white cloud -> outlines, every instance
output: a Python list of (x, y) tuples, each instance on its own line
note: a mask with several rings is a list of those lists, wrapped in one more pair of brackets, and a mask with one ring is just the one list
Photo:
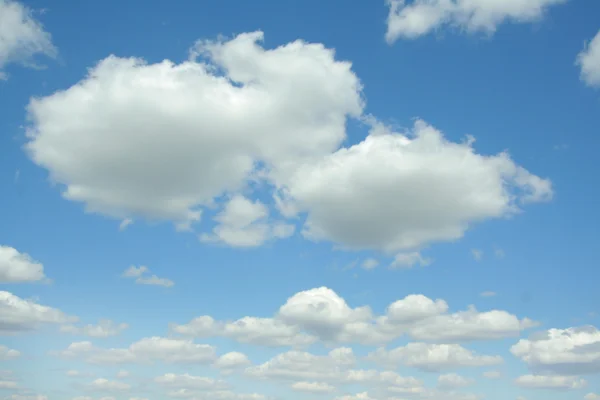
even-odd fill
[(174, 282), (172, 280), (165, 278), (160, 278), (155, 275), (150, 275), (150, 270), (146, 266), (134, 267), (136, 266), (131, 266), (123, 272), (122, 276), (126, 278), (135, 278), (135, 283), (145, 285), (153, 285), (157, 286), (170, 287), (174, 286)]
[(36, 394), (20, 394), (16, 393), (4, 398), (4, 400), (48, 400), (48, 397), (44, 395)]
[(593, 326), (585, 326), (581, 327), (573, 327), (566, 329), (553, 329), (540, 333), (529, 339), (521, 339), (518, 343), (511, 347), (512, 354), (520, 358), (536, 371), (557, 373), (564, 375), (572, 375), (582, 373), (589, 373), (600, 372), (600, 330)]
[(403, 365), (420, 369), (426, 371), (439, 371), (464, 367), (479, 367), (499, 364), (503, 362), (502, 357), (498, 356), (480, 355), (473, 352), (457, 344), (437, 344), (415, 343), (409, 343), (405, 346), (401, 346), (391, 350), (380, 348), (368, 355), (369, 360), (385, 365), (392, 366)]
[(589, 43), (586, 43), (585, 47), (578, 55), (575, 64), (581, 68), (581, 78), (588, 86), (595, 87), (600, 87), (600, 30)]
[(345, 395), (336, 397), (335, 400), (374, 400), (373, 398), (369, 396), (368, 392), (361, 392), (354, 395)]
[(126, 391), (130, 389), (131, 385), (121, 382), (117, 381), (113, 381), (103, 378), (98, 378), (89, 385), (92, 390), (103, 391)]
[(452, 241), (461, 238), (470, 225), (483, 220), (502, 217), (516, 213), (520, 204), (550, 200), (552, 196), (551, 182), (533, 175), (513, 162), (506, 152), (491, 156), (478, 155), (473, 148), (471, 139), (461, 143), (449, 142), (438, 130), (418, 119), (412, 131), (406, 134), (388, 134), (370, 135), (363, 141), (349, 148), (343, 148), (317, 162), (300, 166), (287, 185), (287, 193), (297, 201), (299, 209), (308, 211), (303, 234), (311, 240), (330, 240), (347, 248), (381, 250), (394, 253), (439, 241)]
[(584, 396), (584, 400), (600, 400), (600, 395), (593, 393), (588, 393), (588, 394)]
[(433, 261), (431, 259), (425, 258), (418, 252), (411, 252), (407, 253), (400, 253), (396, 254), (392, 263), (390, 266), (392, 269), (405, 268), (411, 268), (416, 265), (423, 266), (421, 267), (430, 265)]
[(311, 393), (315, 394), (330, 393), (335, 391), (335, 387), (326, 383), (322, 382), (306, 382), (297, 382), (291, 385), (292, 390), (300, 392)]
[(490, 291), (487, 291), (480, 293), (480, 296), (485, 297), (494, 297), (498, 294), (496, 292)]
[[(33, 282), (45, 279), (44, 269), (42, 264), (34, 260), (27, 253), (21, 253), (14, 248), (7, 246), (0, 246), (0, 283)], [(0, 14), (2, 6), (0, 1)]]
[(250, 365), (251, 363), (247, 356), (245, 354), (238, 352), (230, 352), (220, 356), (213, 365), (218, 368), (224, 371), (229, 371)]
[(587, 384), (586, 380), (575, 377), (561, 376), (549, 376), (529, 375), (525, 375), (517, 378), (515, 382), (518, 386), (526, 388), (543, 389), (579, 389), (584, 388)]
[(68, 316), (58, 309), (38, 304), (31, 300), (26, 300), (6, 291), (0, 291), (0, 335), (5, 334), (13, 334), (21, 332), (34, 330), (46, 324), (58, 324), (77, 321), (77, 318)]
[(295, 227), (294, 225), (278, 222), (269, 223), (267, 219), (269, 215), (269, 210), (266, 205), (256, 199), (254, 202), (241, 195), (234, 195), (225, 205), (223, 211), (214, 218), (218, 223), (213, 230), (212, 234), (202, 234), (199, 239), (204, 242), (210, 242), (223, 243), (233, 247), (257, 247), (272, 239), (289, 237), (294, 233)]
[[(151, 65), (139, 59), (110, 56), (91, 69), (88, 76), (76, 85), (59, 94), (32, 100), (28, 112), (33, 122), (28, 131), (30, 139), (27, 148), (33, 161), (49, 170), (54, 180), (65, 185), (64, 197), (70, 200), (84, 202), (88, 210), (121, 219), (137, 216), (155, 220), (170, 220), (185, 226), (201, 219), (201, 206), (209, 205), (216, 196), (241, 189), (259, 161), (267, 166), (272, 179), (284, 178), (299, 163), (311, 161), (335, 150), (344, 139), (346, 115), (358, 116), (362, 113), (361, 86), (349, 63), (335, 60), (333, 51), (321, 45), (297, 41), (269, 50), (261, 48), (262, 32), (240, 34), (229, 41), (198, 41), (189, 61), (177, 64), (167, 61)], [(194, 59), (200, 54), (207, 63)], [(68, 121), (80, 121), (76, 128)]]
[(386, 0), (390, 8), (387, 23), (386, 39), (390, 44), (400, 38), (413, 39), (430, 33), (445, 26), (453, 27), (470, 33), (481, 32), (492, 35), (500, 25), (506, 22), (527, 23), (539, 20), (551, 6), (564, 3), (568, 0), (514, 0), (510, 1), (466, 0), (414, 0), (408, 3), (404, 0)]
[(91, 364), (114, 364), (135, 363), (148, 364), (156, 361), (174, 364), (207, 364), (213, 362), (216, 358), (215, 348), (209, 345), (197, 344), (190, 340), (185, 340), (156, 337), (148, 337), (131, 344), (128, 348), (112, 348), (106, 349), (95, 347), (89, 341), (71, 343), (65, 350), (51, 353), (66, 358), (81, 358)]
[(20, 357), (21, 353), (17, 350), (11, 349), (3, 345), (0, 345), (0, 360), (4, 361), (14, 359)]
[(453, 373), (446, 374), (438, 376), (438, 387), (442, 389), (451, 389), (462, 388), (470, 386), (476, 383), (472, 378), (466, 378), (460, 375)]
[(31, 10), (19, 2), (10, 0), (0, 0), (0, 79), (7, 77), (3, 70), (7, 64), (14, 63), (22, 64), (26, 66), (33, 65), (33, 60), (35, 56), (39, 54), (51, 57), (56, 57), (57, 51), (51, 40), (51, 35), (45, 31), (41, 23), (35, 19)]
[(111, 320), (101, 319), (97, 325), (88, 324), (84, 326), (65, 325), (60, 328), (60, 332), (83, 336), (87, 336), (99, 338), (104, 338), (118, 335), (124, 330), (128, 328), (128, 324), (124, 323), (117, 324)]

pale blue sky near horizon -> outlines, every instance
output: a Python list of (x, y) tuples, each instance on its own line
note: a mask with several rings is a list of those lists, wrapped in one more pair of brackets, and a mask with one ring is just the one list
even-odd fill
[[(446, 370), (477, 380), (473, 386), (457, 389), (458, 393), (474, 393), (490, 400), (516, 399), (519, 395), (529, 400), (583, 399), (587, 393), (600, 393), (600, 357), (590, 374), (573, 374), (588, 381), (586, 387), (561, 390), (523, 388), (513, 383), (520, 375), (537, 374), (509, 350), (515, 343), (541, 330), (600, 325), (600, 276), (596, 254), (600, 219), (597, 150), (600, 144), (600, 90), (583, 83), (575, 59), (600, 28), (600, 1), (574, 0), (550, 6), (536, 22), (502, 22), (493, 34), (472, 33), (445, 26), (421, 37), (385, 42), (386, 20), (389, 10), (384, 1), (223, 1), (219, 2), (157, 1), (54, 2), (47, 0), (20, 1), (51, 35), (58, 57), (35, 57), (44, 68), (32, 68), (14, 63), (0, 64), (7, 77), (0, 86), (0, 245), (11, 247), (44, 264), (44, 273), (52, 282), (0, 283), (1, 290), (80, 318), (76, 325), (97, 323), (102, 318), (129, 325), (116, 336), (97, 338), (58, 332), (58, 324), (45, 324), (38, 329), (1, 337), (0, 344), (21, 352), (21, 357), (3, 361), (0, 370), (10, 370), (21, 379), (18, 384), (52, 400), (67, 400), (78, 396), (162, 399), (170, 397), (154, 392), (152, 378), (169, 372), (218, 377), (218, 370), (207, 365), (134, 364), (99, 366), (50, 354), (82, 340), (103, 348), (125, 348), (144, 337), (170, 336), (169, 324), (184, 324), (201, 314), (227, 321), (249, 316), (271, 318), (296, 293), (320, 287), (330, 287), (352, 307), (370, 306), (375, 315), (384, 315), (389, 304), (413, 293), (447, 301), (451, 313), (475, 306), (479, 312), (499, 310), (540, 322), (539, 326), (500, 339), (460, 342), (464, 347), (485, 355), (500, 355), (505, 362), (494, 366)], [(191, 231), (177, 231), (169, 221), (150, 222), (132, 215), (133, 223), (120, 231), (120, 219), (101, 213), (86, 212), (84, 203), (63, 198), (64, 183), (52, 183), (47, 168), (35, 164), (25, 151), (28, 104), (32, 98), (42, 98), (67, 89), (86, 78), (87, 71), (109, 55), (144, 58), (150, 65), (167, 59), (179, 64), (187, 59), (190, 47), (197, 41), (257, 31), (264, 31), (264, 49), (273, 49), (299, 39), (335, 50), (335, 60), (352, 62), (352, 71), (363, 85), (364, 112), (399, 130), (410, 128), (417, 117), (443, 132), (448, 141), (459, 143), (472, 134), (475, 153), (490, 156), (507, 150), (515, 164), (552, 183), (553, 196), (550, 201), (522, 205), (522, 211), (510, 216), (469, 221), (469, 227), (458, 240), (433, 240), (418, 247), (421, 255), (433, 261), (428, 265), (389, 269), (395, 254), (378, 249), (344, 250), (334, 240), (312, 241), (301, 234), (306, 214), (302, 214), (292, 235), (249, 248), (201, 242), (198, 235), (211, 230), (224, 198), (218, 198), (216, 209), (206, 209)], [(225, 377), (239, 393), (256, 393), (283, 399), (331, 398), (371, 391), (368, 386), (340, 384), (336, 392), (320, 395), (290, 391), (288, 381), (251, 379), (240, 372)], [(233, 351), (245, 353), (256, 366), (290, 349), (265, 347), (219, 337), (194, 340), (216, 346), (218, 355)], [(130, 371), (131, 392), (94, 392), (84, 384), (100, 376), (111, 380), (121, 368)], [(146, 266), (152, 273), (175, 282), (171, 287), (136, 284), (121, 274), (130, 266)], [(306, 350), (321, 355), (333, 347), (349, 346), (360, 357), (380, 346), (341, 342), (333, 346), (320, 341)], [(360, 143), (370, 132), (365, 124), (349, 118), (344, 148)], [(439, 374), (405, 366), (392, 369), (405, 376), (414, 376), (434, 388)], [(270, 187), (257, 186), (248, 197), (263, 200), (274, 214)], [(417, 341), (404, 336), (387, 342), (387, 349)], [(65, 375), (67, 370), (89, 371), (90, 377), (73, 379)], [(502, 377), (495, 381), (481, 376), (487, 370), (502, 371)], [(359, 267), (369, 257), (380, 261), (372, 271)], [(0, 388), (0, 398), (11, 399), (18, 390)], [(376, 364), (360, 360), (360, 367), (378, 368)], [(87, 123), (74, 113), (74, 125)]]

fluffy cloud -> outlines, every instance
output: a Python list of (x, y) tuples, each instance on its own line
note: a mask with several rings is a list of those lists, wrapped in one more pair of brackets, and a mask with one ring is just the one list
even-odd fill
[(579, 389), (584, 388), (587, 384), (586, 380), (575, 377), (559, 376), (549, 376), (525, 375), (517, 378), (515, 382), (520, 387), (539, 389)]
[(216, 359), (216, 353), (214, 347), (202, 344), (197, 344), (190, 340), (182, 340), (158, 337), (151, 337), (142, 339), (132, 344), (127, 348), (114, 348), (104, 349), (93, 346), (91, 342), (75, 342), (71, 344), (64, 351), (52, 352), (56, 355), (67, 358), (82, 358), (87, 362), (93, 364), (101, 364), (148, 363), (157, 362), (189, 364), (204, 364), (212, 362)]
[(380, 348), (368, 355), (369, 360), (385, 365), (392, 366), (403, 365), (420, 369), (426, 371), (439, 371), (464, 367), (479, 367), (499, 364), (503, 362), (502, 358), (498, 356), (479, 355), (457, 344), (440, 344), (410, 343), (405, 346), (400, 347), (390, 350)]
[(19, 351), (12, 349), (11, 349), (3, 345), (0, 345), (0, 360), (4, 361), (5, 360), (9, 360), (17, 358), (22, 354)]
[(292, 235), (295, 229), (294, 225), (279, 222), (269, 223), (267, 219), (270, 210), (261, 202), (257, 200), (253, 202), (241, 195), (234, 195), (226, 204), (222, 212), (214, 218), (218, 223), (213, 230), (213, 234), (202, 234), (199, 239), (204, 242), (221, 242), (233, 247), (256, 247), (261, 245), (271, 239), (288, 237)]
[(6, 74), (2, 71), (5, 66), (10, 63), (18, 63), (24, 65), (32, 65), (34, 56), (39, 54), (54, 57), (57, 52), (51, 41), (51, 35), (44, 30), (40, 22), (35, 19), (31, 10), (25, 6), (18, 2), (10, 0), (0, 0), (0, 79), (5, 78)]
[(471, 33), (478, 32), (493, 34), (501, 23), (509, 21), (519, 23), (533, 22), (541, 18), (546, 10), (551, 6), (564, 3), (568, 0), (524, 0), (502, 1), (474, 0), (414, 0), (410, 2), (403, 0), (386, 0), (390, 8), (387, 23), (386, 39), (390, 44), (400, 38), (413, 39), (427, 34), (444, 26), (451, 26)]
[(422, 295), (410, 295), (389, 305), (384, 316), (375, 316), (369, 307), (365, 306), (351, 308), (343, 298), (329, 288), (321, 287), (300, 292), (290, 297), (273, 318), (261, 318), (247, 316), (232, 322), (215, 321), (211, 316), (200, 316), (183, 325), (171, 324), (171, 331), (178, 334), (193, 337), (228, 337), (240, 342), (273, 347), (281, 346), (302, 347), (319, 340), (329, 343), (347, 343), (378, 344), (385, 343), (406, 334), (418, 340), (430, 341), (455, 342), (495, 339), (516, 336), (523, 330), (536, 324), (527, 318), (521, 320), (506, 311), (494, 310), (486, 312), (479, 312), (472, 307), (466, 311), (449, 314), (447, 303), (440, 299), (434, 300)]
[(576, 63), (581, 69), (581, 79), (588, 85), (592, 87), (600, 87), (600, 30), (594, 37), (577, 56)]
[(303, 235), (313, 240), (329, 240), (353, 249), (372, 249), (393, 252), (419, 247), (431, 242), (455, 240), (461, 238), (470, 225), (478, 221), (509, 215), (519, 211), (519, 204), (549, 200), (552, 196), (551, 183), (532, 174), (515, 164), (506, 153), (490, 156), (479, 155), (473, 149), (471, 140), (460, 143), (449, 142), (439, 130), (419, 119), (411, 131), (405, 134), (387, 133), (370, 135), (360, 143), (348, 148), (343, 148), (317, 162), (300, 166), (286, 187), (288, 196), (295, 199), (300, 210), (307, 210), (308, 214)]
[(584, 400), (598, 400), (600, 399), (600, 395), (593, 393), (588, 393), (588, 394), (584, 396)]
[[(40, 263), (34, 260), (26, 253), (21, 253), (14, 248), (7, 246), (0, 246), (0, 283), (30, 282), (43, 280), (45, 278), (43, 265)], [(1, 0), (0, 1), (0, 15), (1, 13)]]
[(534, 371), (549, 372), (565, 375), (600, 372), (600, 330), (592, 326), (584, 326), (565, 329), (553, 329), (537, 334), (530, 338), (521, 340), (511, 348), (512, 354), (518, 357), (528, 364)]
[(150, 270), (146, 266), (134, 267), (136, 266), (131, 266), (123, 272), (122, 276), (126, 278), (134, 278), (136, 284), (149, 285), (161, 286), (166, 287), (170, 287), (174, 286), (174, 282), (166, 278), (160, 278), (156, 275), (150, 275)]
[(261, 48), (262, 32), (244, 33), (228, 41), (200, 41), (193, 50), (191, 59), (178, 65), (168, 61), (150, 65), (138, 59), (109, 56), (96, 65), (82, 81), (64, 91), (30, 101), (28, 112), (31, 121), (26, 148), (32, 160), (49, 171), (52, 179), (62, 185), (64, 198), (85, 203), (87, 210), (123, 220), (136, 217), (173, 221), (180, 228), (187, 228), (200, 219), (204, 208), (215, 206), (215, 199), (230, 199), (216, 217), (215, 229), (200, 236), (201, 240), (241, 247), (257, 246), (269, 240), (292, 235), (294, 226), (271, 217), (267, 205), (235, 193), (249, 188), (249, 182), (265, 181), (273, 187), (275, 207), (287, 218), (306, 212), (303, 235), (314, 241), (331, 241), (346, 248), (381, 250), (400, 254), (398, 264), (414, 263), (427, 264), (427, 259), (402, 257), (403, 252), (434, 242), (460, 239), (472, 223), (516, 213), (522, 203), (543, 201), (552, 198), (551, 182), (535, 176), (513, 162), (506, 153), (490, 156), (476, 154), (471, 139), (460, 144), (446, 140), (440, 131), (419, 120), (407, 134), (397, 134), (373, 121), (373, 130), (365, 140), (349, 148), (339, 148), (346, 136), (345, 127), (347, 117), (364, 118), (360, 83), (349, 63), (336, 60), (334, 52), (321, 45), (297, 41), (272, 49)]
[[(240, 189), (259, 161), (267, 165), (274, 179), (283, 177), (298, 163), (311, 161), (335, 150), (345, 138), (346, 115), (358, 116), (362, 113), (361, 86), (349, 63), (335, 60), (333, 51), (321, 45), (297, 41), (269, 50), (261, 48), (262, 32), (244, 33), (228, 41), (199, 41), (193, 50), (191, 59), (180, 64), (165, 61), (151, 65), (139, 59), (110, 56), (91, 69), (88, 76), (63, 92), (31, 101), (28, 111), (33, 123), (28, 132), (30, 139), (27, 148), (33, 162), (48, 169), (54, 180), (65, 185), (64, 198), (84, 202), (88, 210), (121, 219), (134, 216), (173, 221), (184, 226), (201, 219), (201, 208), (223, 193)], [(72, 124), (73, 119), (79, 121), (78, 127)], [(205, 62), (196, 61), (199, 54)]]
[(88, 324), (88, 325), (78, 327), (74, 325), (65, 325), (60, 328), (60, 332), (83, 336), (87, 336), (99, 338), (104, 338), (117, 335), (122, 331), (128, 328), (128, 324), (124, 323), (117, 324), (111, 320), (101, 319), (97, 325)]
[(7, 291), (0, 291), (0, 335), (5, 334), (12, 334), (20, 332), (34, 330), (46, 324), (58, 324), (77, 321), (77, 318), (69, 316), (57, 309), (50, 307), (38, 304), (33, 301), (23, 299)]
[(416, 265), (423, 266), (427, 266), (431, 264), (433, 260), (423, 257), (420, 252), (409, 252), (407, 253), (400, 253), (396, 254), (392, 263), (390, 266), (392, 269), (405, 268), (411, 268)]

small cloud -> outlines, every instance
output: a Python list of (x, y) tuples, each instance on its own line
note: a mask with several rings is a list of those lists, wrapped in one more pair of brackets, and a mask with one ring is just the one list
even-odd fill
[(371, 270), (375, 268), (379, 265), (379, 261), (373, 258), (370, 258), (366, 259), (362, 262), (361, 267), (366, 270)]
[(492, 291), (485, 291), (480, 294), (481, 297), (493, 297), (497, 295), (498, 294)]
[(423, 267), (430, 265), (433, 261), (432, 259), (426, 258), (421, 255), (420, 252), (412, 252), (408, 253), (399, 253), (395, 256), (394, 260), (390, 266), (391, 269), (407, 268), (411, 268), (416, 265)]
[(124, 231), (127, 227), (133, 223), (133, 220), (130, 218), (126, 218), (120, 223), (119, 227), (119, 231)]
[(558, 144), (553, 146), (553, 149), (557, 151), (567, 150), (569, 147), (569, 145), (565, 144)]
[(18, 183), (20, 178), (20, 171), (18, 168), (15, 173), (14, 180), (15, 183)]
[(476, 261), (481, 261), (483, 257), (483, 251), (479, 249), (473, 249), (472, 248), (471, 253), (473, 257)]
[(170, 287), (174, 286), (174, 282), (172, 280), (164, 278), (160, 278), (156, 275), (147, 276), (150, 274), (150, 270), (146, 266), (134, 267), (136, 266), (131, 266), (123, 272), (121, 276), (127, 278), (136, 278), (135, 281), (136, 284), (149, 285), (161, 286), (166, 287)]

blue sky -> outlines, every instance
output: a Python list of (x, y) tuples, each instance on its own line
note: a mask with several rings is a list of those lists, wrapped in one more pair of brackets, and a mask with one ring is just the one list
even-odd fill
[(600, 3), (590, 0), (442, 1), (260, 1), (182, 2), (138, 1), (68, 2), (0, 0), (0, 398), (15, 400), (215, 400), (312, 399), (353, 400), (600, 399), (600, 296), (595, 247), (598, 235), (597, 132), (600, 125)]

